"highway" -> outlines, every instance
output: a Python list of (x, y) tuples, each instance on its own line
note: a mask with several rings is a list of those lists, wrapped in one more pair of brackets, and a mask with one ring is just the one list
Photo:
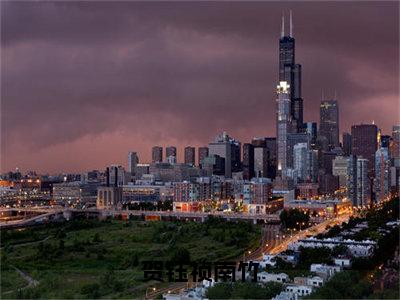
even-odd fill
[(290, 235), (285, 239), (281, 241), (278, 245), (268, 250), (268, 254), (277, 254), (283, 251), (285, 251), (290, 243), (306, 238), (309, 234), (313, 236), (326, 231), (326, 227), (329, 226), (339, 225), (343, 223), (348, 221), (350, 214), (346, 214), (333, 219), (329, 219), (323, 222), (303, 230), (294, 235)]

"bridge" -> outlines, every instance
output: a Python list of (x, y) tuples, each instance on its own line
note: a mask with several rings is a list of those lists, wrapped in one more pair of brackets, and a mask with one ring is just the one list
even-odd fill
[[(94, 208), (90, 209), (79, 209), (56, 207), (33, 207), (31, 208), (0, 208), (0, 215), (2, 216), (6, 214), (22, 214), (27, 218), (23, 219), (3, 222), (0, 222), (0, 229), (24, 227), (37, 224), (59, 220), (62, 218), (69, 220), (79, 215), (91, 218), (95, 217), (99, 218), (116, 217), (120, 216), (125, 219), (131, 218), (131, 216), (142, 217), (149, 220), (167, 220), (171, 219), (204, 221), (211, 215), (216, 217), (220, 217), (227, 220), (247, 220), (255, 223), (260, 222), (266, 223), (271, 222), (279, 222), (279, 214), (257, 214), (253, 215), (249, 214), (216, 212), (209, 213), (205, 212), (185, 212), (163, 211), (129, 210), (118, 210), (98, 209)], [(32, 217), (26, 217), (36, 214)]]

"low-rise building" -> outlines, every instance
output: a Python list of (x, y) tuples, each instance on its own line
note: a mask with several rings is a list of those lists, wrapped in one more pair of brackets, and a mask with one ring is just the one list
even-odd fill
[(376, 242), (370, 240), (358, 241), (347, 239), (331, 238), (323, 239), (319, 239), (311, 237), (313, 238), (303, 239), (289, 244), (287, 248), (294, 251), (298, 251), (300, 247), (311, 248), (315, 248), (326, 247), (332, 249), (340, 245), (343, 245), (347, 247), (351, 255), (355, 257), (370, 257), (374, 253)]
[(293, 281), (295, 283), (293, 284), (302, 285), (306, 285), (310, 286), (319, 287), (323, 286), (324, 282), (324, 280), (322, 277), (318, 276), (311, 276), (307, 277), (295, 277)]
[(123, 200), (124, 203), (145, 202), (155, 202), (159, 201), (172, 200), (173, 191), (171, 185), (141, 184), (130, 184), (122, 186)]
[(318, 190), (319, 186), (318, 183), (306, 182), (302, 183), (298, 183), (296, 186), (296, 194), (297, 198), (304, 199), (310, 199), (318, 196)]
[(97, 196), (97, 188), (101, 185), (97, 182), (90, 182), (84, 183), (79, 181), (70, 182), (56, 183), (53, 184), (53, 199), (58, 203), (64, 205), (71, 206), (80, 205), (78, 204), (87, 205), (95, 205)]
[(334, 264), (338, 266), (341, 266), (343, 268), (347, 268), (351, 267), (351, 258), (343, 257), (337, 257), (339, 258), (334, 258)]
[(263, 272), (259, 272), (257, 275), (257, 281), (260, 282), (266, 283), (267, 282), (271, 282), (284, 283), (289, 281), (289, 277), (287, 274), (283, 273), (273, 273)]
[(271, 266), (275, 266), (276, 264), (276, 256), (274, 255), (267, 254), (263, 254), (263, 258), (262, 261), (259, 262), (261, 267), (265, 268), (267, 265)]
[(315, 273), (319, 276), (326, 280), (327, 280), (334, 275), (339, 272), (341, 272), (342, 268), (340, 266), (323, 264), (311, 264), (310, 269), (310, 271)]
[(298, 298), (297, 294), (296, 294), (292, 292), (282, 291), (281, 293), (271, 299), (274, 300), (297, 300)]
[(285, 287), (285, 291), (288, 292), (290, 292), (296, 294), (298, 297), (302, 297), (310, 295), (313, 292), (314, 288), (314, 287), (306, 285), (299, 285), (293, 284), (289, 284)]
[(117, 209), (121, 207), (122, 201), (122, 187), (110, 186), (103, 186), (98, 188), (97, 201), (96, 205), (98, 209)]

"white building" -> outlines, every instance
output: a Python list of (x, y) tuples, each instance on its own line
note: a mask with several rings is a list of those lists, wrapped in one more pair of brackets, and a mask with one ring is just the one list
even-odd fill
[(306, 285), (302, 285), (290, 284), (286, 286), (285, 290), (286, 292), (290, 292), (295, 294), (299, 297), (302, 297), (310, 295), (313, 292), (314, 288), (314, 287)]
[(278, 274), (273, 273), (263, 272), (259, 272), (257, 275), (257, 281), (260, 282), (264, 283), (271, 282), (284, 283), (289, 281), (289, 277), (287, 274), (283, 273), (276, 273)]
[(340, 258), (334, 258), (334, 264), (343, 268), (347, 268), (351, 267), (351, 259), (349, 258), (342, 258), (338, 257)]
[(309, 277), (295, 277), (294, 280), (294, 284), (301, 285), (306, 285), (310, 286), (319, 287), (323, 286), (324, 282), (324, 280), (322, 277), (318, 276), (311, 276)]
[(290, 292), (282, 291), (281, 293), (276, 296), (271, 299), (273, 300), (297, 300), (298, 298), (297, 294)]
[(307, 285), (317, 287), (322, 287), (324, 283), (324, 279), (318, 276), (314, 276), (312, 277), (308, 277), (307, 280)]
[(346, 245), (352, 256), (357, 257), (370, 257), (373, 253), (377, 242), (369, 240), (358, 241), (347, 239), (329, 238), (325, 239), (309, 238), (307, 239), (303, 239), (296, 242), (291, 243), (288, 245), (288, 249), (298, 251), (300, 247), (311, 248), (315, 248), (326, 247), (332, 249), (340, 245)]
[(275, 266), (276, 264), (276, 262), (275, 255), (263, 254), (263, 259), (260, 261), (259, 262), (261, 268), (265, 268), (267, 265), (271, 266)]
[(268, 161), (268, 148), (264, 147), (254, 147), (254, 172), (256, 177), (267, 177)]
[(339, 177), (339, 186), (342, 188), (347, 186), (348, 166), (349, 161), (349, 157), (338, 156), (337, 155), (332, 162), (332, 174)]
[(339, 266), (334, 265), (334, 266), (323, 264), (311, 264), (310, 269), (310, 271), (315, 273), (319, 276), (327, 280), (334, 275), (339, 272), (341, 272), (342, 268)]

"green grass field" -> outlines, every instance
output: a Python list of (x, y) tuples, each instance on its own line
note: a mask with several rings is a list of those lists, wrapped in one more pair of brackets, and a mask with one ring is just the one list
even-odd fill
[[(247, 223), (237, 223), (211, 219), (205, 223), (187, 222), (179, 222), (105, 221), (85, 220), (28, 229), (22, 231), (2, 232), (1, 267), (1, 298), (62, 298), (66, 299), (77, 298), (141, 298), (145, 293), (147, 287), (154, 286), (155, 282), (143, 282), (142, 260), (156, 260), (167, 261), (176, 256), (177, 249), (189, 251), (191, 261), (202, 260), (210, 262), (238, 257), (247, 249), (258, 247), (261, 228)], [(34, 287), (25, 287), (29, 284), (13, 267), (20, 269), (39, 283)]]

